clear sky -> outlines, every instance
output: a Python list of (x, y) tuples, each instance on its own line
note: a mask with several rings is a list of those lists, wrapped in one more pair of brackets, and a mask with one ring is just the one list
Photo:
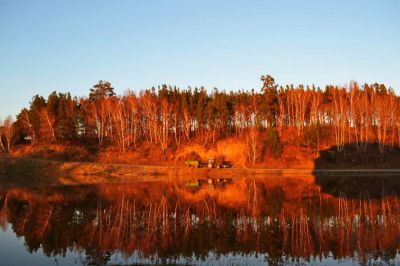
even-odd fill
[(190, 85), (230, 90), (260, 88), (260, 75), (271, 74), (279, 84), (315, 84), (323, 87), (327, 84), (345, 85), (350, 81), (386, 83), (400, 93), (400, 0), (369, 1), (365, 0), (321, 1), (249, 1), (196, 0), (184, 1), (151, 0), (123, 1), (48, 1), (0, 0), (0, 117), (17, 113), (23, 106), (27, 106), (33, 95), (38, 94), (47, 96), (53, 90), (64, 92), (68, 91), (77, 96), (87, 95), (90, 87), (101, 79), (110, 81), (119, 95), (127, 89), (139, 90), (165, 83), (185, 88)]

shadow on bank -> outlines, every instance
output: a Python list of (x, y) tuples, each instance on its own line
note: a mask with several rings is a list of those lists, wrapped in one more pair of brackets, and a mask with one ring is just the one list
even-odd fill
[(320, 152), (320, 156), (315, 161), (313, 172), (316, 180), (316, 184), (320, 186), (323, 193), (327, 193), (337, 197), (343, 197), (361, 199), (373, 199), (382, 198), (388, 196), (395, 196), (400, 195), (400, 149), (387, 146), (384, 147), (384, 152), (380, 154), (378, 144), (369, 144), (365, 146), (357, 146), (353, 144), (351, 145), (346, 145), (342, 151), (338, 151), (336, 146)]

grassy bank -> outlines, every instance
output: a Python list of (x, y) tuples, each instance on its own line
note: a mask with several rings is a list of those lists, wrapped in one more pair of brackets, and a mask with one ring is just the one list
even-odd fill
[(178, 165), (163, 166), (157, 165), (137, 165), (83, 162), (69, 162), (53, 160), (30, 158), (6, 156), (0, 156), (0, 185), (5, 186), (15, 185), (20, 186), (35, 186), (48, 185), (71, 184), (85, 184), (117, 182), (129, 182), (141, 180), (158, 179), (190, 179), (203, 177), (207, 176), (212, 177), (230, 177), (234, 178), (238, 177), (255, 175), (259, 176), (269, 174), (279, 175), (286, 174), (310, 174), (313, 169), (284, 169), (248, 168), (212, 169), (202, 168), (196, 169)]
[(223, 177), (235, 178), (246, 177), (261, 177), (274, 176), (279, 177), (284, 176), (297, 177), (317, 175), (340, 176), (350, 176), (389, 175), (400, 175), (400, 170), (393, 168), (384, 169), (374, 168), (365, 169), (357, 168), (316, 169), (312, 168), (231, 168), (225, 169), (189, 168), (183, 165), (172, 165), (168, 166), (154, 165), (140, 165), (105, 163), (77, 162), (69, 162), (57, 160), (17, 157), (1, 155), (0, 158), (0, 186), (4, 187), (13, 186), (26, 186), (33, 187), (38, 186), (80, 184), (115, 183), (121, 183), (148, 180), (157, 180), (161, 179), (172, 180), (189, 180), (199, 178), (210, 177), (214, 178)]

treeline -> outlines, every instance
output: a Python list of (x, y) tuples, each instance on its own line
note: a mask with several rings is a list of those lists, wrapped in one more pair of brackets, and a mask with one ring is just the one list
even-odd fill
[(261, 90), (226, 92), (215, 89), (209, 94), (204, 88), (182, 89), (165, 85), (136, 93), (128, 90), (123, 96), (116, 96), (112, 85), (108, 82), (101, 81), (92, 88), (88, 98), (73, 97), (68, 93), (52, 93), (46, 99), (38, 95), (34, 96), (28, 108), (24, 108), (17, 116), (14, 123), (10, 117), (1, 124), (1, 150), (8, 151), (13, 143), (29, 142), (34, 143), (72, 143), (102, 147), (114, 145), (122, 152), (139, 147), (145, 142), (150, 143), (165, 151), (176, 148), (185, 143), (194, 142), (210, 147), (218, 140), (229, 137), (242, 138), (247, 143), (249, 161), (254, 162), (260, 157), (262, 144), (266, 141), (278, 142), (284, 132), (289, 132), (299, 139), (306, 139), (307, 145), (319, 147), (319, 143), (330, 134), (334, 135), (338, 150), (343, 151), (345, 144), (353, 144), (361, 151), (366, 152), (367, 143), (378, 143), (380, 152), (384, 153), (385, 144), (391, 147), (400, 146), (400, 124), (399, 99), (391, 89), (382, 84), (365, 84), (361, 86), (354, 82), (347, 87), (327, 86), (323, 89), (313, 86), (278, 86), (272, 77), (268, 75), (261, 78), (263, 85)]

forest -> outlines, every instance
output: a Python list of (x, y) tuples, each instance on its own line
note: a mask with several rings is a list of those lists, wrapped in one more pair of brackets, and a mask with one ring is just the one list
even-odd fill
[[(277, 85), (272, 75), (261, 76), (261, 89), (255, 90), (222, 91), (215, 88), (209, 92), (204, 87), (181, 89), (175, 86), (163, 85), (137, 92), (128, 90), (121, 96), (116, 95), (111, 84), (106, 81), (100, 81), (90, 89), (88, 97), (74, 97), (69, 93), (52, 93), (46, 98), (37, 94), (33, 97), (28, 107), (21, 110), (15, 120), (10, 116), (0, 122), (0, 152), (10, 152), (14, 145), (28, 144), (37, 145), (47, 144), (76, 145), (93, 148), (112, 147), (123, 153), (137, 149), (144, 145), (151, 145), (160, 149), (164, 153), (173, 151), (185, 144), (194, 143), (210, 148), (218, 141), (227, 138), (236, 138), (246, 144), (248, 161), (253, 164), (262, 158), (265, 149), (279, 157), (284, 145), (302, 145), (318, 151), (323, 143), (335, 146), (341, 153), (349, 144), (361, 153), (366, 153), (368, 145), (372, 143), (378, 146), (379, 153), (383, 154), (389, 150), (400, 146), (400, 101), (393, 89), (377, 83), (360, 85), (353, 81), (347, 86), (338, 86), (330, 85), (323, 88), (312, 86)], [(292, 143), (281, 141), (292, 135)]]

